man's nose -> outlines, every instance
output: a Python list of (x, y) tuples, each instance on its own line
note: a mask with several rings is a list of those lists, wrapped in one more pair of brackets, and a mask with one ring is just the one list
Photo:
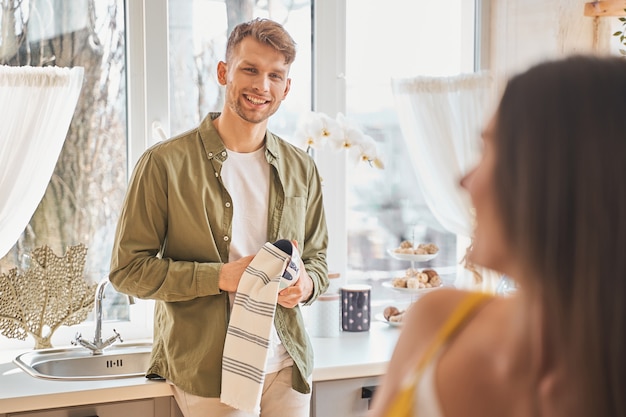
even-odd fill
[(269, 85), (270, 81), (268, 76), (260, 74), (259, 76), (255, 78), (254, 88), (255, 88), (260, 91), (268, 91), (269, 89)]

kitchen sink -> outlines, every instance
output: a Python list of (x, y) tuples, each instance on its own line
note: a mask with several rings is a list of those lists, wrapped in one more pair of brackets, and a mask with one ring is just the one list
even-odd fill
[(95, 355), (90, 351), (82, 347), (55, 348), (29, 351), (16, 357), (13, 362), (31, 376), (44, 379), (73, 381), (82, 380), (94, 380), (113, 379), (143, 376), (148, 369), (152, 343), (125, 343), (111, 346), (105, 349), (102, 354)]

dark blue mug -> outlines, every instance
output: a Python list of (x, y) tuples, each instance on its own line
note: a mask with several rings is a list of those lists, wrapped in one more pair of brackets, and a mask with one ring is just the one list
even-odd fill
[(367, 285), (348, 285), (341, 288), (342, 325), (342, 331), (355, 332), (369, 331), (370, 327), (371, 313), (371, 304), (370, 300), (371, 292), (371, 286)]

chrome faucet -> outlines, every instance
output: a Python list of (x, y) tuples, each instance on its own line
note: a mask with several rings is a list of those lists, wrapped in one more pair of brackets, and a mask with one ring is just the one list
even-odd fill
[[(72, 345), (80, 345), (92, 351), (92, 355), (100, 355), (103, 353), (103, 349), (113, 344), (116, 340), (123, 341), (119, 333), (113, 328), (114, 335), (103, 341), (101, 336), (102, 326), (102, 317), (103, 313), (102, 308), (102, 301), (104, 297), (105, 288), (109, 284), (109, 280), (105, 278), (101, 281), (98, 284), (95, 295), (95, 306), (94, 308), (96, 325), (94, 339), (92, 342), (83, 339), (81, 334), (77, 333), (74, 340), (72, 341)], [(129, 296), (129, 302), (133, 305), (133, 299)]]

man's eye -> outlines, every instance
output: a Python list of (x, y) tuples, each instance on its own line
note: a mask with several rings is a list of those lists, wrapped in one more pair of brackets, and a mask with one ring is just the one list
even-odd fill
[(253, 68), (244, 68), (244, 71), (254, 73), (257, 71)]
[(282, 80), (282, 76), (278, 74), (271, 74), (271, 77), (276, 79), (278, 80)]

